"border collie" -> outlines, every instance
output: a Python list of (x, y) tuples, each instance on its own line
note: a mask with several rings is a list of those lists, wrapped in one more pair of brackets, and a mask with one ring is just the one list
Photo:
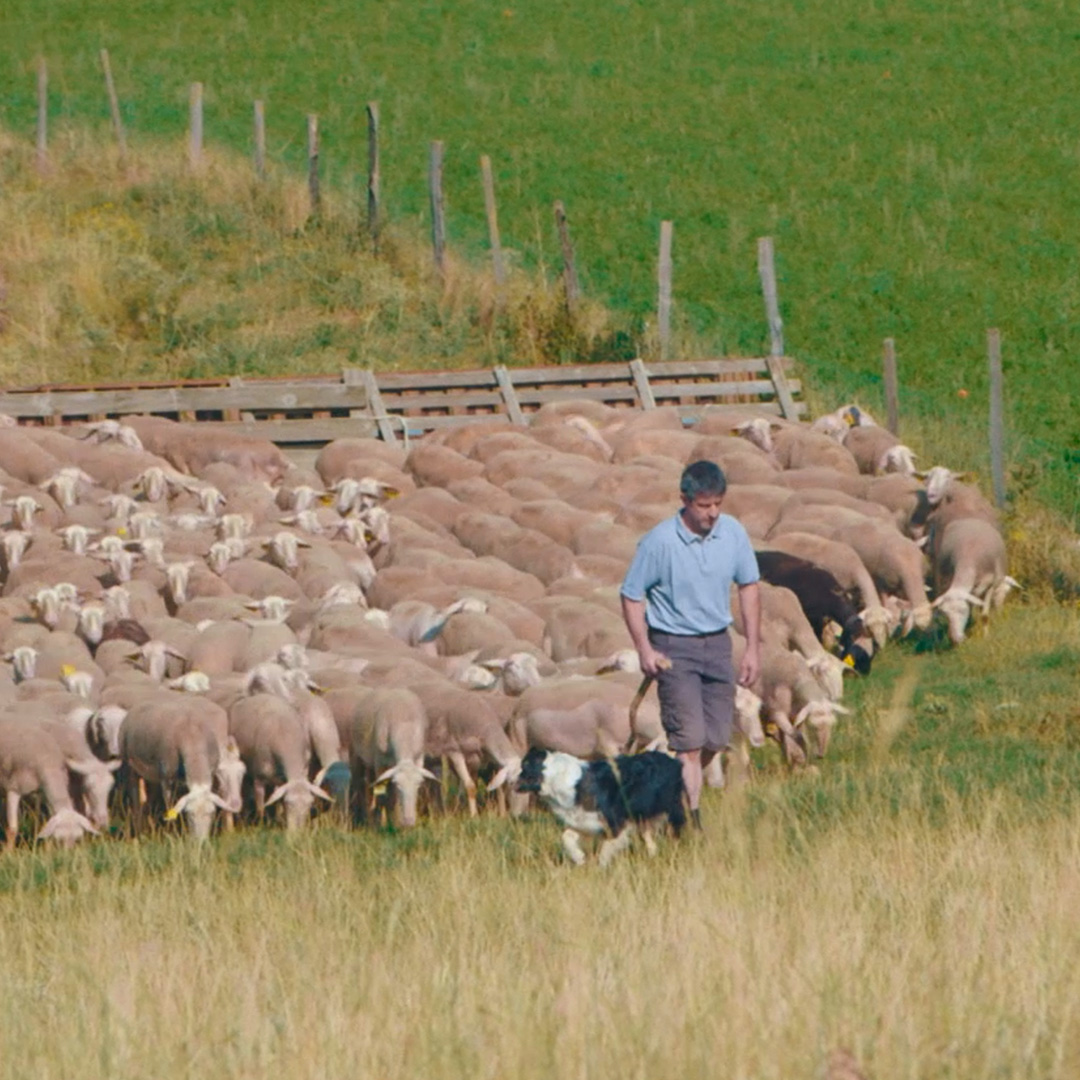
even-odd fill
[(562, 837), (564, 849), (576, 866), (587, 860), (580, 843), (580, 834), (609, 834), (599, 849), (599, 864), (604, 867), (631, 842), (635, 824), (639, 824), (650, 855), (657, 850), (650, 830), (657, 819), (665, 817), (677, 838), (686, 821), (683, 799), (682, 767), (679, 761), (655, 750), (632, 756), (621, 755), (612, 760), (585, 761), (569, 754), (533, 748), (525, 755), (516, 788), (517, 792), (538, 794), (566, 827)]

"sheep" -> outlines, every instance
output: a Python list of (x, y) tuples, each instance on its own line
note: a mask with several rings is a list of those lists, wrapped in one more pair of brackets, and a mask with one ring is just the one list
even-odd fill
[(958, 476), (943, 467), (934, 467), (926, 476), (926, 499), (929, 508), (926, 515), (927, 549), (932, 565), (937, 565), (940, 560), (939, 547), (945, 528), (953, 521), (965, 518), (981, 519), (996, 528), (1000, 528), (999, 516), (996, 510), (974, 486), (961, 483)]
[(859, 474), (841, 471), (827, 467), (808, 467), (806, 468), (784, 470), (776, 476), (775, 483), (796, 490), (811, 488), (837, 490), (855, 498), (864, 498), (872, 478)]
[(69, 792), (74, 806), (99, 830), (107, 829), (109, 824), (109, 796), (115, 781), (115, 774), (123, 765), (118, 756), (106, 762), (93, 755), (85, 735), (88, 719), (94, 715), (87, 710), (77, 710), (74, 715), (79, 724), (67, 720), (47, 719), (40, 725), (54, 737), (63, 752), (69, 780)]
[[(261, 818), (266, 808), (278, 801), (284, 801), (287, 831), (294, 831), (305, 825), (316, 797), (333, 802), (328, 793), (308, 779), (309, 739), (294, 708), (281, 698), (271, 694), (257, 693), (234, 702), (228, 712), (230, 733), (235, 739), (253, 785), (256, 814)], [(266, 789), (275, 784), (269, 797)]]
[(223, 710), (212, 702), (169, 691), (162, 691), (133, 705), (119, 727), (119, 746), (121, 755), (136, 775), (149, 784), (160, 786), (167, 802), (171, 800), (174, 788), (182, 781), (188, 790), (167, 812), (166, 819), (172, 820), (184, 813), (191, 834), (199, 841), (209, 838), (215, 807), (231, 814), (241, 809), (235, 798), (228, 800), (212, 791), (215, 780), (227, 789), (237, 790), (237, 761), (227, 740), (227, 718)]
[(1006, 574), (1006, 554), (1004, 541), (996, 528), (989, 522), (979, 518), (960, 518), (949, 522), (941, 532), (934, 569), (935, 590), (938, 594), (933, 602), (933, 607), (941, 611), (947, 620), (950, 640), (956, 645), (964, 639), (965, 630), (973, 607), (988, 615), (991, 608), (1000, 606), (1008, 592), (1017, 582)]
[(307, 735), (309, 746), (320, 768), (317, 780), (331, 765), (344, 760), (341, 741), (329, 706), (311, 691), (318, 686), (303, 669), (288, 669), (277, 663), (267, 662), (255, 666), (247, 673), (244, 684), (245, 694), (265, 693), (277, 696), (292, 706)]
[(242, 670), (243, 662), (251, 637), (251, 625), (236, 621), (213, 623), (202, 630), (192, 645), (188, 655), (188, 670), (199, 670), (211, 676), (223, 675)]
[(580, 656), (605, 657), (632, 644), (621, 616), (595, 603), (565, 602), (552, 606), (547, 617), (545, 635), (550, 644), (549, 653), (556, 662)]
[(418, 485), (423, 487), (430, 486), (446, 488), (456, 481), (482, 477), (485, 465), (443, 445), (424, 441), (415, 446), (406, 458), (404, 467), (413, 477)]
[(279, 595), (290, 599), (299, 600), (304, 598), (303, 590), (286, 572), (275, 566), (249, 558), (243, 558), (230, 563), (222, 573), (221, 578), (234, 592), (257, 599), (272, 595)]
[(541, 682), (524, 690), (517, 700), (509, 726), (510, 739), (521, 755), (530, 747), (562, 751), (584, 758), (611, 757), (630, 745), (642, 748), (663, 738), (658, 706), (649, 700), (636, 710), (631, 730), (630, 710), (635, 696), (634, 686), (605, 677), (562, 679)]
[[(831, 700), (839, 700), (843, 693), (842, 679), (846, 666), (836, 657), (826, 651), (816, 636), (794, 592), (784, 587), (763, 582), (759, 589), (762, 617), (762, 643), (797, 651), (805, 660), (812, 673)], [(745, 635), (741, 609), (733, 585), (731, 607), (734, 618), (733, 626), (738, 634)]]
[(0, 717), (0, 788), (6, 797), (6, 822), (5, 845), (8, 852), (14, 848), (18, 831), (18, 816), (21, 799), (39, 790), (43, 793), (50, 816), (37, 836), (37, 840), (53, 838), (68, 847), (86, 834), (98, 835), (98, 830), (90, 820), (75, 809), (69, 791), (65, 754), (57, 740), (49, 730), (32, 720), (6, 715)]
[(508, 782), (512, 784), (520, 772), (521, 757), (504, 731), (498, 715), (489, 703), (474, 693), (461, 689), (445, 680), (432, 678), (411, 684), (410, 689), (420, 698), (428, 718), (428, 728), (425, 746), (426, 757), (433, 758), (447, 757), (465, 789), (470, 815), (477, 815), (476, 775), (484, 759), (491, 758), (499, 768), (488, 785), (489, 792)]
[[(729, 483), (723, 504), (723, 512), (734, 516), (746, 529), (749, 535), (756, 539), (764, 538), (779, 518), (784, 507), (793, 496), (793, 491), (778, 485), (742, 484)], [(668, 508), (666, 516), (672, 511)]]
[(343, 477), (351, 474), (352, 470), (358, 465), (364, 470), (369, 470), (371, 465), (378, 463), (389, 465), (397, 469), (403, 468), (407, 456), (398, 446), (383, 442), (378, 439), (344, 438), (332, 441), (322, 448), (315, 459), (314, 468), (324, 485), (331, 485)]
[(916, 543), (903, 536), (892, 526), (866, 518), (855, 512), (840, 507), (804, 506), (796, 513), (783, 516), (770, 533), (769, 541), (788, 532), (809, 532), (847, 543), (855, 550), (863, 564), (883, 590), (901, 596), (911, 607), (905, 619), (905, 632), (914, 627), (925, 630), (932, 618), (932, 610), (926, 596), (922, 551)]
[(761, 427), (750, 425), (742, 430), (746, 439), (767, 453), (771, 453), (782, 469), (789, 470), (815, 467), (823, 467), (858, 476), (859, 468), (852, 454), (830, 437), (805, 427), (792, 425), (776, 428), (766, 438)]
[(233, 465), (250, 479), (276, 482), (286, 473), (287, 462), (280, 450), (270, 441), (245, 435), (217, 431), (191, 430), (180, 424), (158, 417), (131, 417), (128, 422), (148, 451), (168, 461), (182, 473), (198, 476), (203, 468), (215, 462), (223, 461)]
[(424, 780), (438, 778), (423, 765), (428, 723), (423, 705), (417, 695), (405, 688), (373, 688), (357, 692), (348, 726), (351, 763), (354, 775), (364, 775), (364, 787), (391, 784), (397, 793), (397, 808), (401, 827), (411, 827), (416, 824), (418, 792)]
[(755, 553), (762, 579), (773, 585), (785, 586), (795, 594), (817, 639), (824, 643), (827, 625), (831, 621), (841, 628), (840, 646), (844, 660), (850, 657), (853, 668), (863, 674), (868, 673), (874, 645), (872, 640), (861, 640), (867, 632), (863, 619), (834, 575), (811, 561), (783, 552), (758, 548)]
[(792, 764), (804, 764), (806, 760), (806, 741), (800, 730), (805, 723), (816, 735), (818, 758), (825, 755), (837, 715), (847, 715), (849, 710), (828, 699), (801, 656), (765, 643), (762, 650), (762, 667), (758, 682), (752, 689), (761, 697), (766, 720), (775, 730), (786, 760)]
[(848, 427), (842, 436), (842, 444), (854, 457), (861, 473), (869, 475), (879, 475), (887, 473), (899, 473), (911, 476), (914, 472), (914, 455), (910, 448), (903, 445), (897, 437), (887, 429), (873, 423)]

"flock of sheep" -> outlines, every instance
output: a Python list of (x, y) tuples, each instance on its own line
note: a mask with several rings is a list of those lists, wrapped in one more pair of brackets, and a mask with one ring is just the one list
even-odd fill
[(406, 450), (374, 439), (340, 439), (321, 450), (313, 471), (291, 465), (272, 443), (149, 417), (57, 428), (0, 426), (0, 476), (6, 520), (0, 540), (0, 786), (6, 794), (6, 844), (15, 845), (22, 797), (36, 796), (47, 818), (38, 835), (67, 843), (105, 828), (120, 801), (133, 829), (181, 815), (198, 838), (240, 814), (258, 818), (279, 802), (287, 828), (301, 827), (316, 807), (349, 800), (353, 819), (385, 807), (403, 826), (414, 824), (422, 791), (446, 798), (451, 769), (473, 814), (481, 781), (488, 792), (511, 789), (531, 746), (592, 758), (663, 744), (655, 700), (631, 709), (642, 676), (619, 610), (618, 588), (640, 534), (677, 508), (679, 475), (689, 460), (715, 459), (730, 481), (723, 511), (740, 518), (762, 553), (763, 584), (763, 671), (759, 685), (738, 695), (739, 760), (771, 734), (793, 765), (825, 752), (847, 671), (863, 670), (892, 636), (928, 627), (939, 611), (958, 642), (970, 618), (999, 606), (1012, 586), (995, 512), (978, 492), (943, 467), (917, 478), (910, 451), (853, 405), (805, 426), (716, 406), (689, 427), (672, 407), (636, 412), (584, 400), (541, 407), (527, 428), (490, 420), (432, 433)]

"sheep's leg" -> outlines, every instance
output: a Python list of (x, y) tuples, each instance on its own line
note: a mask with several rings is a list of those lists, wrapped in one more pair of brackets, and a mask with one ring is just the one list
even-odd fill
[(448, 759), (446, 755), (442, 755), (440, 759), (439, 787), (440, 811), (444, 815), (446, 812), (447, 806), (449, 799), (449, 782), (450, 768)]
[(599, 855), (599, 866), (606, 867), (615, 856), (630, 846), (634, 831), (634, 826), (628, 823), (620, 833), (614, 837), (606, 840), (601, 845)]
[(585, 854), (581, 847), (579, 834), (573, 829), (567, 828), (562, 835), (562, 841), (563, 847), (568, 856), (575, 865), (580, 866), (584, 864), (586, 860)]
[(654, 856), (658, 853), (658, 849), (654, 835), (652, 822), (647, 822), (642, 825), (641, 833), (647, 852), (649, 856)]
[(133, 837), (137, 836), (142, 830), (144, 814), (143, 810), (144, 804), (140, 797), (144, 790), (142, 779), (129, 767), (127, 772), (126, 785), (126, 799)]
[(466, 792), (470, 816), (478, 816), (476, 792), (476, 785), (469, 771), (463, 754), (458, 750), (449, 755), (450, 761)]
[(5, 849), (10, 852), (14, 850), (18, 827), (18, 817), (20, 801), (20, 795), (17, 791), (9, 790), (6, 794), (6, 824)]
[(256, 815), (259, 820), (263, 819), (265, 813), (266, 795), (266, 785), (261, 781), (257, 779), (253, 781), (253, 792)]

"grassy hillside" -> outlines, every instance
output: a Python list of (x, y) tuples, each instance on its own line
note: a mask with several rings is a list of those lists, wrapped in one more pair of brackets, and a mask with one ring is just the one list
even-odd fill
[(482, 250), (483, 221), (477, 159), (483, 151), (494, 157), (504, 237), (521, 264), (550, 264), (555, 248), (549, 207), (556, 197), (567, 202), (587, 290), (631, 319), (630, 340), (640, 339), (652, 308), (657, 226), (664, 216), (675, 220), (677, 319), (717, 350), (752, 353), (762, 347), (764, 332), (754, 261), (754, 237), (775, 235), (789, 345), (832, 398), (877, 396), (881, 338), (897, 338), (907, 411), (982, 428), (985, 402), (985, 327), (1001, 326), (1015, 447), (1046, 491), (1075, 517), (1080, 427), (1070, 403), (1080, 386), (1071, 357), (1078, 344), (1077, 150), (1080, 104), (1076, 20), (1060, 0), (1006, 4), (811, 0), (794, 6), (741, 1), (722, 5), (589, 4), (526, 0), (499, 5), (392, 1), (362, 6), (332, 0), (303, 12), (278, 0), (228, 4), (103, 0), (92, 5), (10, 0), (3, 17), (10, 62), (0, 74), (0, 107), (9, 128), (28, 135), (33, 127), (34, 57), (49, 58), (53, 117), (101, 124), (107, 116), (96, 51), (109, 46), (127, 122), (135, 132), (182, 136), (190, 80), (206, 83), (208, 136), (247, 150), (252, 98), (266, 98), (274, 156), (299, 164), (305, 112), (320, 113), (329, 181), (355, 194), (364, 168), (364, 101), (380, 100), (385, 134), (384, 184), (391, 217), (405, 225), (425, 218), (426, 144), (445, 139), (451, 239), (467, 254)]
[(822, 768), (786, 778), (773, 747), (760, 753), (753, 785), (705, 799), (706, 832), (663, 847), (656, 862), (634, 852), (605, 872), (570, 868), (558, 854), (558, 825), (544, 814), (524, 821), (436, 819), (405, 835), (365, 830), (348, 837), (329, 823), (292, 843), (277, 830), (244, 830), (197, 850), (176, 840), (98, 841), (70, 853), (23, 850), (0, 860), (0, 960), (8, 993), (6, 1022), (0, 1026), (0, 1077), (44, 1076), (137, 1078), (213, 1072), (219, 1076), (543, 1077), (570, 1075), (840, 1080), (825, 1064), (842, 1047), (876, 1080), (1002, 1076), (1071, 1080), (1080, 1068), (1080, 1035), (1075, 1006), (1080, 950), (1076, 908), (1080, 780), (1073, 671), (1080, 657), (1080, 630), (1072, 614), (1009, 606), (988, 636), (939, 654), (895, 646), (849, 694), (856, 715), (842, 722)]

